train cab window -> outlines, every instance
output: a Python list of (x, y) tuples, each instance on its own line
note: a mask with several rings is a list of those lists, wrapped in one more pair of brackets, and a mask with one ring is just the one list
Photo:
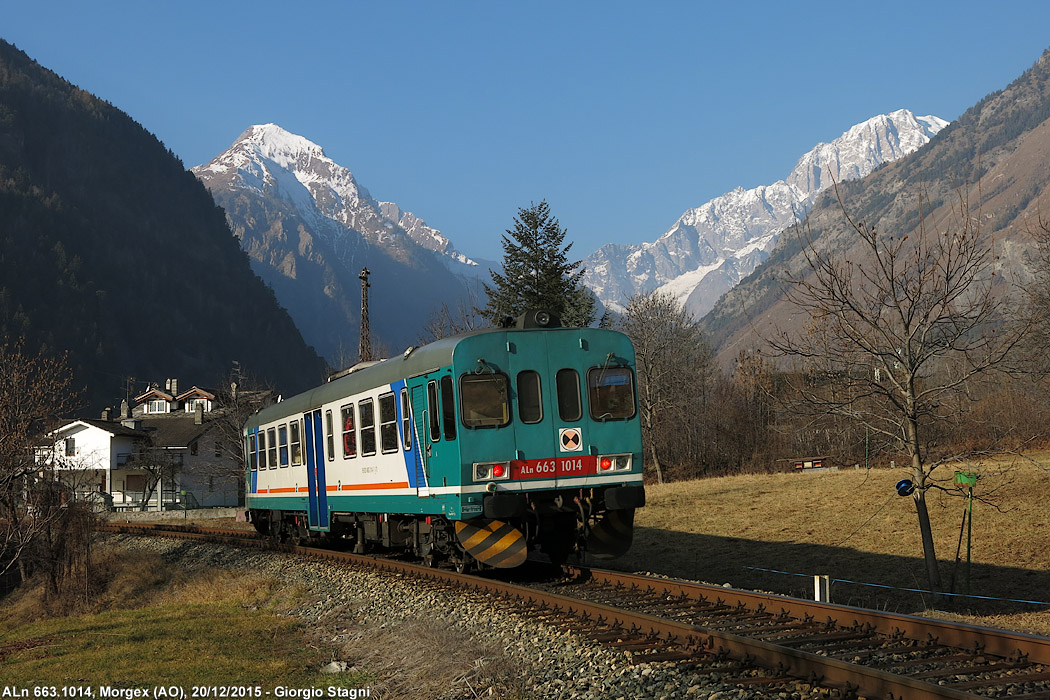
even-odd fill
[(354, 414), (354, 406), (352, 403), (341, 407), (342, 435), (342, 441), (343, 459), (357, 457), (357, 449), (356, 434)]
[(298, 466), (302, 464), (302, 452), (301, 429), (301, 424), (300, 420), (296, 419), (289, 424), (290, 432), (291, 460), (292, 466)]
[(456, 421), (453, 390), (453, 380), (451, 376), (446, 375), (441, 378), (440, 382), (442, 430), (444, 439), (450, 441), (456, 439)]
[(469, 428), (505, 427), (510, 421), (509, 392), (509, 381), (505, 374), (466, 374), (460, 377), (460, 401), (463, 424)]
[(376, 451), (375, 418), (373, 399), (365, 399), (360, 401), (359, 406), (359, 421), (361, 436), (361, 445), (362, 455), (367, 456), (374, 455)]
[(326, 431), (326, 437), (327, 459), (330, 461), (334, 460), (335, 451), (334, 446), (334, 427), (333, 414), (331, 410), (327, 410), (325, 415), (326, 419), (326, 423), (325, 427)]
[(540, 376), (538, 372), (531, 370), (527, 370), (517, 373), (517, 398), (519, 417), (522, 422), (528, 424), (539, 423), (543, 418)]
[(556, 385), (560, 420), (566, 421), (576, 421), (582, 417), (579, 375), (575, 369), (560, 369), (556, 375)]
[(438, 396), (437, 385), (435, 381), (428, 382), (428, 405), (429, 425), (430, 439), (435, 442), (440, 440), (440, 427), (438, 421)]
[(247, 457), (250, 470), (256, 471), (258, 466), (258, 456), (256, 450), (256, 434), (253, 432), (248, 435), (247, 446)]
[(393, 392), (379, 396), (380, 450), (384, 453), (390, 453), (398, 450), (397, 431), (396, 400)]
[(405, 451), (412, 450), (411, 417), (411, 407), (407, 388), (402, 388), (400, 395), (401, 399), (402, 443)]
[(268, 459), (268, 467), (271, 469), (277, 468), (278, 459), (277, 458), (277, 452), (276, 429), (274, 428), (267, 429)]
[(288, 430), (286, 425), (282, 424), (278, 428), (279, 454), (279, 461), (280, 467), (287, 467), (289, 463)]
[(630, 418), (635, 414), (635, 404), (633, 374), (628, 367), (596, 367), (589, 370), (587, 377), (589, 405), (591, 417), (596, 420), (622, 420)]

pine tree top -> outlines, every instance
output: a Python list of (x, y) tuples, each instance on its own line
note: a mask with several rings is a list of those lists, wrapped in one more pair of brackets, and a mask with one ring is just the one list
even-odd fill
[(491, 272), (493, 285), (484, 285), (489, 300), (484, 313), (494, 324), (509, 316), (514, 318), (529, 309), (548, 309), (559, 315), (565, 325), (585, 326), (594, 321), (594, 295), (580, 283), (584, 272), (579, 261), (570, 261), (568, 255), (573, 243), (564, 244), (566, 232), (550, 211), (549, 204), (544, 200), (538, 204), (532, 203), (529, 208), (520, 208), (512, 229), (508, 229), (501, 239), (504, 252), (503, 273)]

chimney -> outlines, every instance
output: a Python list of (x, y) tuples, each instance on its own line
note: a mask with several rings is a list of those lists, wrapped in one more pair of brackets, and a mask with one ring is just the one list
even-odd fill
[(203, 421), (204, 406), (203, 403), (196, 403), (194, 410), (194, 421), (196, 425), (202, 425)]
[(130, 411), (128, 402), (126, 399), (121, 401), (120, 415), (120, 419), (123, 420), (130, 418)]
[(168, 389), (172, 396), (174, 397), (178, 395), (178, 378), (170, 378), (167, 382)]
[(235, 381), (231, 382), (230, 395), (232, 402), (236, 402), (238, 397), (238, 383)]
[(102, 410), (101, 415), (101, 419), (104, 421), (111, 421), (111, 408), (107, 407)]
[(125, 427), (132, 429), (138, 429), (141, 425), (141, 420), (136, 418), (123, 418), (120, 423)]

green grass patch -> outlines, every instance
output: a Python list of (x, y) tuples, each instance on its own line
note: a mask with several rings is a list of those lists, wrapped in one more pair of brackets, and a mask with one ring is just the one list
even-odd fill
[(6, 683), (24, 687), (65, 684), (125, 687), (149, 687), (160, 684), (188, 687), (195, 685), (257, 685), (267, 689), (277, 685), (301, 687), (339, 686), (351, 688), (364, 686), (370, 679), (360, 674), (322, 675), (318, 670), (324, 660), (318, 650), (306, 649), (295, 620), (269, 611), (247, 609), (237, 602), (215, 602), (189, 605), (153, 605), (133, 610), (112, 611), (32, 623), (8, 631), (0, 648), (0, 658)]
[(25, 688), (44, 686), (145, 687), (176, 685), (188, 690), (195, 685), (285, 687), (364, 687), (371, 680), (361, 673), (322, 674), (318, 671), (334, 651), (317, 645), (299, 619), (288, 612), (310, 598), (304, 590), (257, 572), (169, 564), (158, 554), (104, 547), (94, 555), (91, 591), (65, 591), (57, 600), (46, 597), (42, 581), (30, 581), (0, 602), (0, 676), (5, 684)]

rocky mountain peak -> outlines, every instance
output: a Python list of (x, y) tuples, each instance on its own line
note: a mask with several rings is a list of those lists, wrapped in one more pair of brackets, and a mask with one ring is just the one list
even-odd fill
[(350, 170), (329, 158), (318, 144), (273, 124), (250, 126), (229, 148), (208, 163), (191, 169), (226, 210), (231, 227), (252, 261), (253, 269), (274, 289), (279, 301), (289, 310), (306, 339), (330, 359), (339, 357), (347, 347), (357, 347), (359, 272), (364, 265), (373, 270), (373, 296), (378, 318), (371, 324), (380, 341), (402, 346), (417, 341), (415, 334), (442, 299), (456, 300), (467, 292), (464, 279), (473, 280), (484, 270), (477, 263), (457, 252), (449, 239), (418, 217), (394, 203), (377, 201), (358, 183)]
[(767, 258), (782, 231), (804, 215), (818, 194), (834, 182), (864, 177), (880, 165), (907, 155), (926, 143), (948, 123), (935, 116), (916, 117), (912, 112), (903, 109), (858, 123), (831, 142), (819, 144), (802, 156), (786, 179), (751, 189), (738, 188), (683, 213), (670, 229), (653, 242), (624, 246), (606, 245), (585, 259), (585, 282), (608, 308), (620, 309), (633, 294), (658, 290), (675, 295), (697, 318), (711, 309), (718, 298)]

